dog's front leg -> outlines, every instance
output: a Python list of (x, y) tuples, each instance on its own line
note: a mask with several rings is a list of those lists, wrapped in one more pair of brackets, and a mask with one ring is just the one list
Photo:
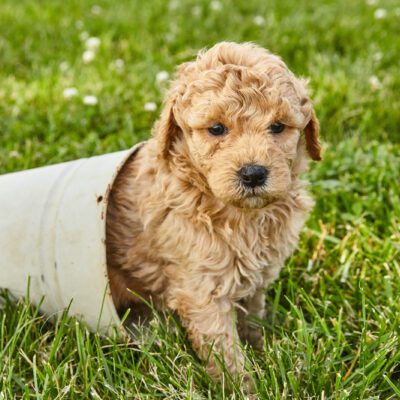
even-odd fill
[(208, 297), (208, 299), (201, 293), (194, 291), (191, 293), (180, 294), (174, 301), (176, 309), (183, 323), (187, 330), (194, 349), (200, 358), (207, 361), (207, 372), (214, 378), (220, 377), (222, 371), (217, 359), (213, 353), (223, 357), (225, 367), (234, 377), (243, 371), (244, 365), (244, 357), (239, 343), (239, 339), (235, 323), (235, 311), (232, 303), (229, 299)]

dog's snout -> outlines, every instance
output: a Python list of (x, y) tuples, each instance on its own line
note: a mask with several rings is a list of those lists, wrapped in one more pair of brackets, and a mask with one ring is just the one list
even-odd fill
[(262, 186), (266, 182), (268, 175), (268, 170), (264, 167), (260, 165), (249, 164), (242, 167), (239, 172), (240, 179), (243, 185), (253, 188), (258, 186)]

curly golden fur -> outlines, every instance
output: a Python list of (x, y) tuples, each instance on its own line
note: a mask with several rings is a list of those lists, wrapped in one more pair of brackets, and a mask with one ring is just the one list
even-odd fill
[[(216, 378), (220, 371), (213, 357), (208, 357), (210, 348), (222, 352), (226, 366), (233, 375), (243, 370), (244, 359), (238, 337), (257, 345), (261, 337), (259, 330), (247, 322), (246, 313), (262, 318), (264, 314), (264, 290), (278, 275), (286, 259), (296, 248), (300, 231), (313, 203), (305, 189), (306, 183), (298, 176), (307, 169), (308, 159), (320, 160), (319, 127), (311, 102), (306, 93), (306, 82), (293, 76), (280, 58), (255, 45), (222, 42), (208, 50), (200, 52), (196, 60), (181, 65), (168, 93), (164, 110), (154, 129), (153, 137), (130, 159), (117, 179), (111, 194), (107, 219), (107, 238), (109, 273), (113, 297), (119, 312), (131, 307), (134, 314), (142, 315), (147, 312), (139, 297), (152, 301), (155, 307), (172, 309), (178, 313), (200, 358), (208, 360), (207, 371)], [(243, 185), (239, 172), (244, 165), (259, 165), (268, 171), (266, 182), (255, 187)], [(208, 128), (217, 123), (223, 124), (227, 129), (222, 135), (211, 135)], [(277, 122), (285, 124), (284, 130), (276, 135), (267, 128)], [(136, 299), (128, 289), (140, 295)]]

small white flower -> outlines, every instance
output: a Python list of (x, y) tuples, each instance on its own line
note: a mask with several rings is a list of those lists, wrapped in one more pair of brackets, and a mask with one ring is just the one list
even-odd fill
[(265, 18), (264, 17), (260, 15), (256, 15), (253, 19), (253, 23), (258, 26), (260, 26), (264, 25), (265, 21)]
[(97, 97), (92, 95), (86, 95), (88, 96), (84, 96), (83, 101), (84, 104), (87, 105), (92, 106), (97, 105), (98, 101)]
[(81, 32), (79, 36), (82, 41), (86, 41), (89, 37), (89, 36), (88, 32), (84, 31), (82, 32)]
[(383, 56), (383, 53), (381, 52), (378, 52), (374, 53), (372, 57), (374, 59), (372, 60), (378, 61), (382, 60)]
[(91, 13), (94, 15), (100, 15), (102, 11), (102, 7), (98, 5), (93, 5), (91, 9)]
[(173, 42), (175, 39), (176, 35), (174, 33), (170, 32), (169, 32), (165, 34), (165, 40), (168, 42)]
[(210, 3), (210, 8), (214, 11), (221, 11), (223, 7), (220, 1), (215, 0)]
[(374, 15), (375, 19), (382, 19), (386, 17), (387, 15), (387, 10), (382, 8), (378, 8), (380, 9), (375, 10)]
[(115, 59), (110, 65), (111, 68), (114, 69), (118, 71), (122, 71), (124, 68), (125, 64), (123, 59)]
[(78, 95), (78, 91), (77, 88), (73, 87), (69, 87), (71, 88), (65, 88), (63, 91), (63, 97), (66, 99), (70, 99)]
[(169, 79), (169, 73), (166, 71), (159, 71), (156, 75), (156, 81), (159, 83), (161, 83)]
[(172, 11), (177, 9), (179, 5), (179, 1), (175, 0), (171, 0), (168, 5), (169, 10), (171, 10)]
[(145, 111), (152, 112), (156, 111), (157, 107), (156, 103), (154, 102), (147, 102), (146, 104), (145, 102), (144, 109)]
[(87, 64), (91, 62), (95, 59), (95, 52), (91, 50), (88, 50), (84, 52), (82, 56), (82, 59), (85, 64)]
[(170, 32), (173, 34), (177, 34), (179, 32), (179, 28), (178, 24), (177, 24), (174, 22), (173, 21), (170, 25)]
[(373, 75), (369, 77), (369, 82), (371, 89), (375, 91), (382, 88), (382, 84), (378, 77), (374, 75)]
[(10, 152), (9, 155), (10, 158), (19, 158), (21, 155), (18, 151), (14, 150)]
[(378, 0), (366, 0), (366, 4), (370, 6), (374, 6), (375, 5), (378, 3)]
[(85, 44), (87, 48), (87, 49), (95, 51), (96, 50), (99, 48), (101, 42), (99, 38), (95, 37), (91, 37), (87, 39)]
[(191, 11), (192, 15), (196, 17), (196, 16), (200, 16), (201, 14), (201, 7), (199, 6), (194, 6)]
[(64, 72), (68, 70), (69, 68), (69, 63), (65, 61), (64, 61), (60, 63), (59, 66), (60, 71)]
[(77, 20), (75, 23), (75, 27), (80, 30), (81, 29), (84, 27), (84, 24), (82, 20)]
[(11, 110), (12, 115), (16, 117), (20, 114), (20, 108), (16, 105), (14, 105)]

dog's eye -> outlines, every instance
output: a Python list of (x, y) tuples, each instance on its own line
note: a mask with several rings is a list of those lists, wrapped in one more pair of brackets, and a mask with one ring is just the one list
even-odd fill
[(222, 124), (220, 123), (218, 123), (208, 128), (208, 132), (213, 135), (215, 136), (219, 136), (224, 134), (227, 132), (227, 128)]
[(278, 122), (271, 124), (268, 128), (270, 132), (276, 134), (280, 133), (285, 129), (285, 125), (279, 122)]

